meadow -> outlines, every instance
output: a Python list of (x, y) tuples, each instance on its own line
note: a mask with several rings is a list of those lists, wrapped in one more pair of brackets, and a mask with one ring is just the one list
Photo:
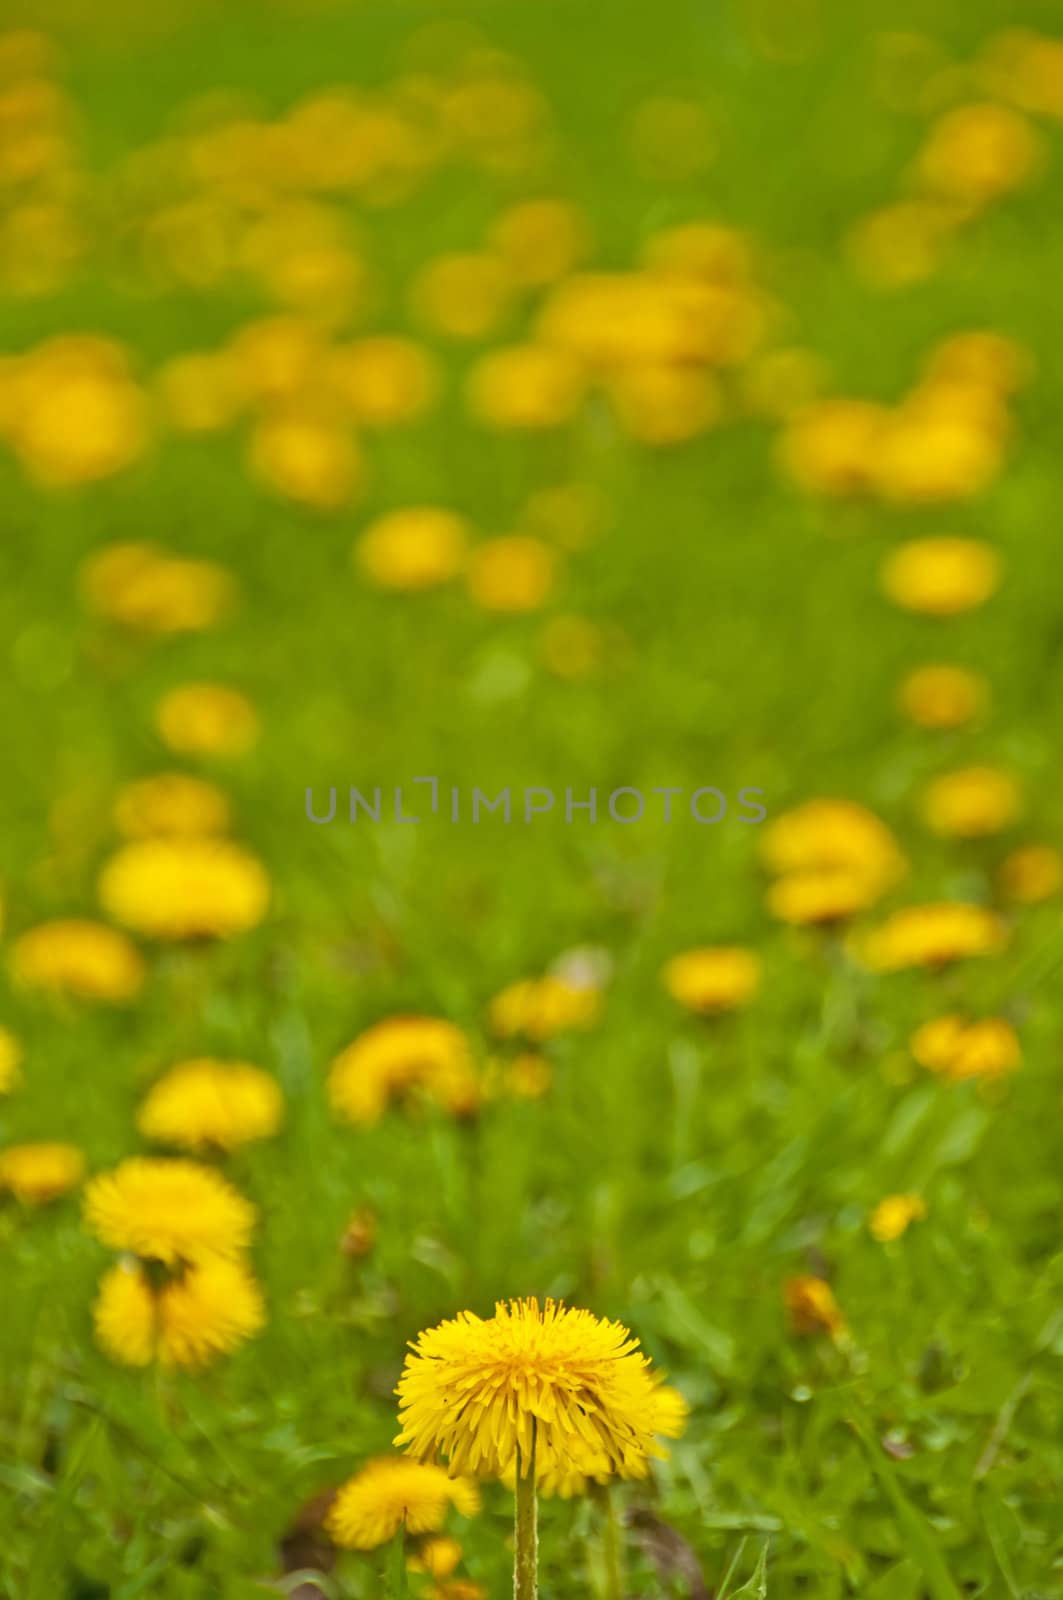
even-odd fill
[[(1063, 47), (1057, 7), (1034, 0), (757, 0), (602, 7), (578, 1), (103, 4), (7, 2), (0, 23), (0, 653), (0, 1600), (493, 1600), (536, 1592), (517, 1505), (539, 1502), (538, 1592), (547, 1600), (1048, 1600), (1063, 1596), (1063, 1108), (1060, 487)], [(526, 1299), (592, 1314), (540, 1326)], [(421, 1336), (443, 1324), (455, 1388)]]

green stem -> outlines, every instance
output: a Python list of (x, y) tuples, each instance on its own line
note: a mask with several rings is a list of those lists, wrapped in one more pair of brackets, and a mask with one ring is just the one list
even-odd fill
[(518, 1449), (515, 1511), (514, 1600), (538, 1600), (537, 1573), (538, 1549), (535, 1425), (533, 1421), (532, 1447), (527, 1465), (522, 1459)]
[(623, 1539), (615, 1491), (608, 1485), (603, 1494), (604, 1507), (603, 1548), (605, 1575), (605, 1600), (623, 1600), (625, 1587)]

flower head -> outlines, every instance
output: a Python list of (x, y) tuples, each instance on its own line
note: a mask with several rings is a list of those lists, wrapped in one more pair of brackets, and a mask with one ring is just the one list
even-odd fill
[(388, 512), (370, 524), (355, 547), (354, 558), (368, 578), (379, 588), (397, 591), (415, 591), (433, 588), (452, 578), (462, 569), (470, 530), (465, 519), (453, 511), (433, 506), (411, 506)]
[(85, 999), (117, 1003), (133, 999), (143, 983), (144, 964), (140, 953), (123, 932), (86, 919), (62, 919), (38, 925), (17, 938), (11, 953), (11, 971), (16, 984)]
[(898, 691), (898, 702), (903, 713), (917, 726), (930, 730), (950, 730), (967, 724), (983, 710), (989, 699), (988, 685), (979, 675), (965, 668), (943, 664), (929, 664), (915, 669), (904, 678)]
[(0, 1093), (8, 1093), (18, 1080), (21, 1057), (21, 1049), (17, 1040), (6, 1028), (0, 1027)]
[(755, 952), (737, 947), (703, 947), (686, 951), (672, 958), (665, 966), (662, 977), (666, 989), (678, 1003), (697, 1013), (713, 1015), (745, 1005), (759, 987), (761, 975), (761, 961)]
[(596, 982), (576, 981), (559, 973), (550, 973), (543, 976), (515, 981), (493, 998), (489, 1010), (491, 1030), (501, 1038), (524, 1038), (538, 1042), (572, 1029), (588, 1027), (597, 1020), (601, 1007), (601, 994)]
[(212, 1148), (224, 1150), (274, 1134), (283, 1117), (283, 1099), (278, 1083), (265, 1071), (248, 1063), (199, 1058), (177, 1064), (153, 1085), (141, 1106), (136, 1123), (144, 1137), (192, 1151)]
[(1063, 888), (1063, 856), (1052, 846), (1035, 844), (1019, 848), (1006, 857), (999, 870), (998, 880), (1001, 891), (1007, 899), (1020, 904), (1034, 904), (1050, 898)]
[(169, 1264), (193, 1262), (216, 1256), (233, 1258), (248, 1245), (256, 1216), (255, 1208), (214, 1170), (189, 1160), (131, 1156), (112, 1171), (94, 1177), (85, 1190), (84, 1213), (87, 1226), (106, 1246)]
[(211, 683), (189, 683), (175, 688), (165, 695), (157, 707), (156, 720), (160, 736), (171, 749), (182, 754), (233, 756), (243, 754), (253, 746), (259, 735), (259, 718), (252, 703), (241, 692), (226, 685)]
[(230, 807), (226, 796), (210, 782), (182, 773), (175, 772), (161, 774), (131, 782), (122, 788), (116, 799), (113, 815), (118, 830), (127, 838), (140, 838), (161, 835), (195, 836), (224, 833), (230, 824)]
[(998, 1078), (1016, 1070), (1021, 1064), (1021, 1047), (1014, 1029), (1005, 1018), (993, 1017), (970, 1021), (953, 1013), (932, 1019), (921, 1025), (911, 1037), (910, 1046), (913, 1057), (921, 1066), (951, 1081), (975, 1078)]
[(82, 586), (90, 607), (99, 614), (146, 633), (168, 634), (206, 629), (220, 619), (232, 604), (234, 585), (228, 573), (214, 562), (178, 558), (150, 543), (122, 543), (109, 546), (90, 557), (82, 570)]
[(42, 1204), (57, 1198), (66, 1193), (80, 1182), (85, 1168), (84, 1156), (78, 1148), (69, 1144), (54, 1142), (42, 1142), (11, 1146), (0, 1152), (0, 1191), (7, 1190), (19, 1200), (32, 1204)]
[(230, 937), (255, 927), (265, 915), (269, 898), (269, 878), (258, 860), (240, 847), (225, 840), (197, 837), (157, 837), (127, 843), (106, 863), (99, 880), (100, 901), (114, 918), (151, 939), (168, 940)]
[(442, 1527), (450, 1505), (467, 1517), (479, 1510), (479, 1496), (474, 1482), (450, 1476), (444, 1468), (397, 1456), (372, 1459), (338, 1491), (326, 1521), (326, 1529), (336, 1545), (367, 1551), (390, 1541), (401, 1526), (411, 1535), (435, 1532)]
[(869, 1231), (878, 1242), (891, 1242), (901, 1237), (912, 1222), (924, 1219), (927, 1213), (925, 1201), (916, 1193), (902, 1193), (885, 1196), (873, 1209), (868, 1220)]
[(791, 1329), (795, 1334), (804, 1335), (825, 1332), (836, 1338), (845, 1332), (846, 1322), (830, 1284), (824, 1279), (809, 1274), (788, 1279), (784, 1285), (784, 1301)]
[(1015, 778), (1008, 772), (990, 766), (971, 766), (939, 776), (928, 785), (923, 797), (923, 812), (929, 827), (938, 836), (968, 839), (990, 836), (1004, 829), (1016, 819), (1022, 804), (1021, 790)]
[(868, 931), (854, 943), (855, 952), (864, 965), (874, 971), (886, 972), (916, 967), (940, 967), (957, 960), (996, 952), (1006, 944), (1007, 928), (999, 917), (983, 907), (963, 902), (936, 902), (898, 909), (879, 926)]
[(1000, 581), (1001, 559), (990, 545), (971, 539), (951, 537), (913, 539), (897, 548), (886, 560), (880, 578), (886, 595), (900, 607), (911, 612), (941, 617), (951, 616), (979, 607), (994, 593)]
[(334, 1109), (349, 1121), (367, 1126), (377, 1121), (390, 1103), (420, 1092), (457, 1116), (474, 1111), (481, 1096), (467, 1038), (457, 1026), (441, 1018), (402, 1016), (382, 1020), (365, 1031), (333, 1060), (329, 1076), (329, 1096)]
[(485, 1320), (467, 1311), (420, 1335), (406, 1361), (397, 1390), (402, 1431), (396, 1442), (420, 1460), (446, 1456), (452, 1472), (502, 1478), (512, 1469), (527, 1474), (534, 1449), (537, 1475), (575, 1473), (587, 1477), (645, 1477), (650, 1456), (664, 1454), (654, 1437), (661, 1429), (660, 1383), (634, 1337), (619, 1323), (601, 1320), (586, 1311), (531, 1299), (497, 1304), (494, 1317)]
[(121, 1261), (102, 1278), (93, 1314), (97, 1338), (102, 1348), (117, 1361), (128, 1366), (146, 1366), (156, 1359), (161, 1365), (200, 1369), (230, 1351), (262, 1328), (266, 1316), (259, 1286), (241, 1263), (220, 1257), (208, 1257), (186, 1266), (180, 1273), (156, 1285), (141, 1262)]
[(885, 892), (904, 876), (908, 866), (890, 830), (873, 812), (848, 799), (832, 797), (814, 798), (780, 815), (765, 828), (761, 840), (761, 854), (765, 865), (773, 874), (831, 871), (841, 872), (866, 883), (867, 903)]

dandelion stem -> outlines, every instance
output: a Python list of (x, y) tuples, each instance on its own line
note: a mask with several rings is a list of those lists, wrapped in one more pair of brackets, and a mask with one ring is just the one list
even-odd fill
[(611, 1487), (607, 1486), (603, 1494), (603, 1546), (606, 1600), (623, 1600), (625, 1589), (623, 1540), (616, 1497)]
[(526, 1464), (518, 1451), (515, 1508), (514, 1600), (537, 1600), (537, 1570), (538, 1550), (535, 1430), (533, 1422), (532, 1445), (529, 1458)]

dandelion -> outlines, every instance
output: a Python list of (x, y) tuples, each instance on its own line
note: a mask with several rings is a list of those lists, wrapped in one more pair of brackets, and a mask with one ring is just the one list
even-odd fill
[(157, 1360), (161, 1366), (201, 1369), (232, 1350), (259, 1331), (265, 1322), (265, 1306), (259, 1286), (245, 1267), (236, 1260), (213, 1256), (185, 1264), (176, 1275), (158, 1281), (143, 1263), (129, 1259), (118, 1263), (102, 1277), (93, 1311), (97, 1340), (106, 1353), (124, 1366), (143, 1367)]
[(337, 348), (330, 356), (327, 370), (328, 380), (349, 408), (353, 421), (368, 428), (385, 429), (414, 421), (431, 408), (439, 391), (440, 381), (435, 361), (426, 349), (414, 342), (403, 338), (378, 336)]
[(588, 255), (590, 245), (588, 223), (576, 206), (563, 200), (544, 198), (517, 203), (501, 213), (492, 224), (489, 239), (492, 250), (504, 263), (513, 282), (524, 288), (541, 288), (566, 276)]
[(190, 1160), (132, 1156), (112, 1171), (95, 1176), (86, 1187), (83, 1212), (87, 1226), (106, 1246), (171, 1266), (218, 1256), (233, 1259), (248, 1246), (256, 1217), (255, 1208), (216, 1171)]
[(1001, 864), (998, 875), (1000, 889), (1005, 898), (1017, 904), (1035, 904), (1050, 898), (1063, 889), (1063, 855), (1052, 846), (1035, 844), (1022, 847), (1009, 854)]
[(939, 836), (969, 839), (986, 837), (998, 833), (1015, 821), (1021, 808), (1021, 793), (1018, 783), (1011, 774), (992, 767), (978, 766), (961, 769), (937, 778), (927, 788), (923, 797), (923, 813), (930, 829)]
[(601, 993), (597, 985), (590, 982), (577, 982), (560, 974), (551, 973), (537, 978), (523, 979), (509, 985), (493, 998), (489, 1008), (489, 1023), (496, 1036), (507, 1039), (521, 1037), (538, 1042), (570, 1030), (589, 1027), (597, 1021), (601, 1008)]
[(269, 878), (258, 860), (237, 845), (219, 839), (173, 837), (138, 840), (125, 845), (104, 865), (98, 884), (100, 902), (115, 919), (151, 939), (173, 941), (231, 937), (258, 926), (265, 915), (269, 900)]
[(283, 1098), (278, 1084), (269, 1074), (248, 1063), (199, 1058), (174, 1065), (149, 1091), (138, 1112), (137, 1127), (146, 1138), (191, 1151), (214, 1149), (228, 1151), (246, 1143), (269, 1137), (278, 1130), (283, 1116)]
[(8, 1093), (18, 1081), (22, 1053), (19, 1042), (8, 1029), (0, 1026), (0, 1094)]
[(49, 1202), (64, 1195), (79, 1184), (85, 1171), (84, 1155), (76, 1146), (58, 1142), (40, 1142), (12, 1146), (0, 1151), (0, 1192), (6, 1190), (23, 1203), (38, 1205)]
[(898, 909), (882, 924), (854, 941), (854, 953), (872, 971), (887, 972), (916, 967), (942, 967), (957, 960), (995, 953), (1002, 949), (1007, 940), (1007, 928), (998, 916), (982, 907), (962, 902), (937, 902)]
[(932, 664), (915, 669), (904, 678), (898, 690), (898, 704), (903, 713), (919, 727), (930, 730), (951, 730), (965, 725), (984, 712), (989, 700), (989, 685), (980, 675), (962, 667)]
[(903, 1236), (912, 1222), (925, 1219), (927, 1212), (925, 1201), (917, 1194), (909, 1193), (887, 1195), (874, 1207), (868, 1220), (869, 1231), (878, 1242), (891, 1242)]
[(502, 1074), (505, 1090), (516, 1099), (530, 1100), (539, 1099), (549, 1091), (553, 1081), (553, 1068), (546, 1058), (534, 1052), (523, 1052), (505, 1066)]
[(827, 927), (847, 921), (873, 904), (882, 892), (872, 875), (847, 867), (824, 867), (785, 873), (768, 888), (766, 900), (771, 915), (780, 921), (796, 927), (813, 926)]
[(86, 601), (97, 614), (146, 633), (169, 634), (200, 631), (215, 625), (231, 608), (236, 590), (232, 578), (220, 565), (210, 561), (178, 558), (150, 543), (114, 543), (89, 558), (82, 569), (81, 582)]
[(789, 1278), (784, 1285), (784, 1303), (791, 1329), (797, 1335), (809, 1335), (825, 1332), (836, 1339), (845, 1333), (847, 1324), (830, 1284), (819, 1276), (806, 1275)]
[(887, 596), (899, 606), (911, 612), (940, 617), (952, 616), (979, 607), (994, 593), (1000, 581), (1001, 563), (996, 551), (985, 543), (966, 538), (938, 537), (912, 540), (902, 545), (889, 556), (881, 571), (882, 586)]
[(117, 795), (113, 809), (114, 822), (120, 833), (131, 839), (159, 836), (193, 836), (225, 833), (230, 826), (231, 812), (228, 798), (215, 785), (190, 775), (174, 772), (137, 780), (124, 785)]
[(471, 597), (482, 609), (493, 612), (518, 614), (537, 610), (546, 602), (555, 583), (558, 559), (556, 552), (543, 542), (525, 535), (512, 535), (485, 541), (475, 548), (469, 559), (467, 579)]
[(275, 494), (322, 512), (336, 511), (350, 503), (362, 486), (364, 471), (360, 449), (353, 437), (330, 418), (292, 407), (274, 412), (261, 420), (251, 435), (248, 463), (254, 477)]
[(333, 1109), (346, 1120), (366, 1127), (377, 1122), (392, 1101), (406, 1101), (420, 1093), (454, 1115), (466, 1115), (478, 1108), (480, 1090), (467, 1037), (453, 1024), (437, 1017), (402, 1016), (385, 1019), (369, 1028), (335, 1058), (329, 1071), (328, 1090)]
[(779, 465), (798, 488), (810, 493), (841, 498), (870, 494), (875, 484), (878, 449), (890, 416), (885, 407), (858, 399), (833, 398), (815, 400), (791, 414), (778, 446)]
[(471, 1479), (451, 1476), (444, 1468), (396, 1456), (373, 1459), (338, 1490), (325, 1523), (327, 1533), (338, 1546), (368, 1551), (389, 1542), (400, 1529), (413, 1536), (439, 1532), (451, 1507), (467, 1518), (479, 1510), (479, 1493)]
[(253, 746), (259, 735), (259, 719), (251, 702), (240, 692), (224, 685), (209, 683), (190, 683), (179, 687), (166, 694), (157, 707), (156, 722), (161, 737), (171, 749), (182, 754), (227, 756), (243, 754)]
[(722, 416), (723, 402), (718, 382), (711, 373), (675, 363), (639, 364), (622, 370), (608, 381), (607, 394), (621, 430), (630, 437), (651, 447), (666, 447), (685, 443), (708, 431)]
[(24, 933), (14, 943), (9, 961), (15, 984), (81, 999), (121, 1003), (135, 998), (144, 981), (144, 964), (141, 955), (125, 934), (103, 924), (81, 919), (48, 921)]
[(877, 898), (905, 875), (908, 866), (889, 828), (870, 811), (852, 801), (835, 798), (816, 798), (780, 815), (764, 828), (760, 846), (762, 860), (770, 872), (778, 874), (840, 872), (865, 885), (868, 899)]
[(987, 103), (958, 107), (946, 113), (934, 126), (916, 162), (917, 177), (929, 191), (978, 207), (1022, 185), (1035, 174), (1042, 150), (1038, 136), (1024, 117), (1008, 107)]
[(435, 587), (454, 577), (464, 564), (470, 529), (465, 519), (453, 511), (431, 506), (401, 508), (377, 519), (365, 530), (354, 551), (355, 560), (372, 582), (381, 588), (398, 591), (417, 591)]
[(757, 990), (761, 979), (761, 961), (755, 952), (738, 947), (701, 947), (684, 952), (672, 958), (663, 969), (662, 980), (667, 991), (679, 1004), (702, 1015), (716, 1015), (745, 1005)]
[(485, 252), (447, 255), (430, 262), (421, 269), (414, 283), (411, 298), (414, 314), (424, 326), (455, 340), (479, 340), (489, 335), (509, 311), (514, 287), (505, 265), (497, 256)]
[(921, 1025), (913, 1034), (910, 1041), (911, 1054), (920, 1065), (950, 1081), (959, 1081), (974, 1078), (996, 1079), (1017, 1070), (1021, 1064), (1021, 1047), (1013, 1026), (1003, 1018), (995, 1017), (970, 1022), (959, 1015), (949, 1014), (931, 1020)]
[(558, 427), (572, 420), (583, 401), (587, 383), (580, 365), (563, 351), (541, 344), (510, 345), (488, 353), (473, 367), (468, 380), (468, 402), (471, 413), (484, 424), (502, 430), (531, 432)]

